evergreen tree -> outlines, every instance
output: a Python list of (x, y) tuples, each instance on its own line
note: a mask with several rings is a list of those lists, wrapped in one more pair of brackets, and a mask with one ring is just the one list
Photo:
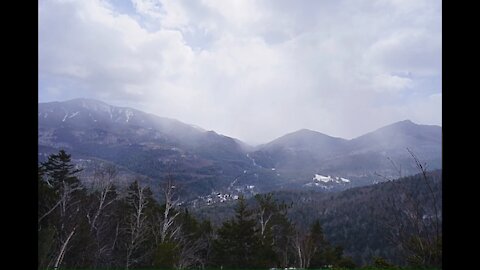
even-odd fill
[(287, 212), (288, 206), (284, 203), (279, 203), (275, 201), (272, 194), (268, 193), (269, 194), (259, 194), (255, 196), (256, 204), (257, 202), (256, 214), (260, 239), (261, 247), (259, 251), (259, 255), (260, 265), (267, 267), (275, 266), (280, 267), (288, 267), (288, 251), (293, 234), (293, 228), (291, 223), (287, 216)]
[(396, 267), (385, 259), (386, 258), (375, 256), (373, 258), (373, 267), (384, 269), (395, 269)]
[(343, 248), (340, 246), (332, 246), (325, 238), (323, 229), (318, 218), (312, 225), (310, 230), (308, 243), (313, 251), (313, 253), (309, 267), (310, 268), (335, 267), (350, 268), (354, 268), (355, 264), (351, 258), (345, 257), (343, 255)]
[(222, 227), (218, 231), (218, 237), (213, 243), (213, 257), (214, 265), (232, 268), (251, 267), (259, 267), (259, 260), (258, 255), (261, 244), (255, 228), (255, 221), (252, 217), (252, 212), (247, 209), (247, 207), (244, 197), (239, 197), (237, 205), (235, 209), (236, 214), (234, 218), (223, 223)]
[(47, 161), (41, 164), (39, 171), (44, 177), (44, 181), (51, 187), (55, 190), (60, 190), (64, 188), (64, 184), (75, 186), (79, 186), (80, 182), (76, 175), (82, 169), (76, 169), (74, 164), (71, 163), (71, 155), (67, 154), (64, 150), (60, 150), (58, 154), (53, 154), (49, 156)]
[[(77, 265), (82, 262), (72, 250), (76, 241), (80, 240), (84, 235), (82, 232), (85, 224), (84, 206), (82, 203), (86, 196), (85, 189), (76, 175), (80, 170), (75, 168), (71, 161), (70, 155), (61, 149), (58, 154), (53, 154), (49, 156), (47, 161), (39, 165), (39, 184), (38, 188), (39, 196), (39, 215), (38, 220), (39, 240), (39, 267), (59, 267), (64, 264), (67, 265)], [(46, 241), (42, 243), (40, 241)]]
[(181, 227), (183, 236), (191, 240), (195, 239), (200, 237), (201, 232), (199, 226), (200, 226), (199, 222), (190, 214), (187, 208), (185, 208), (179, 217), (178, 221)]
[(44, 179), (44, 168), (40, 165), (38, 168), (38, 264), (39, 268), (45, 268), (53, 260), (55, 240), (56, 234), (50, 216), (53, 216), (52, 212), (58, 207), (57, 203), (59, 197), (51, 185), (48, 184)]
[(312, 225), (310, 230), (309, 237), (309, 243), (313, 252), (312, 259), (309, 267), (316, 268), (322, 267), (329, 264), (329, 260), (327, 260), (326, 255), (328, 249), (330, 248), (328, 243), (325, 239), (322, 227), (318, 218)]

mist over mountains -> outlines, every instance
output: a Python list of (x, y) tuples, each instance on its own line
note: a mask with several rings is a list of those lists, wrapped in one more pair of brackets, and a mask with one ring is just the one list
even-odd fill
[(408, 120), (397, 122), (350, 140), (332, 137), (319, 132), (305, 129), (290, 133), (263, 145), (251, 146), (239, 140), (172, 119), (161, 117), (130, 108), (112, 106), (100, 101), (88, 99), (75, 99), (63, 102), (39, 103), (38, 118), (38, 131), (39, 161), (43, 160), (48, 154), (64, 149), (72, 154), (72, 159), (86, 169), (86, 177), (93, 166), (99, 162), (115, 164), (126, 178), (137, 177), (155, 187), (167, 174), (172, 174), (181, 187), (184, 196), (189, 199), (213, 194), (232, 197), (239, 193), (258, 193), (287, 189), (332, 191), (370, 184), (384, 180), (380, 175), (393, 178), (403, 175), (410, 175), (419, 173), (407, 148), (428, 165), (428, 170), (441, 169), (442, 162), (442, 130), (441, 126), (418, 125)]

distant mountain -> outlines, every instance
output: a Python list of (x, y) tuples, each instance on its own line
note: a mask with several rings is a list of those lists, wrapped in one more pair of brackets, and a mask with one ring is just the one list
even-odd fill
[(265, 159), (259, 159), (262, 166), (273, 167), (279, 167), (293, 169), (299, 169), (314, 164), (318, 164), (319, 161), (331, 156), (340, 151), (343, 151), (347, 145), (347, 140), (333, 137), (314, 131), (306, 129), (304, 129), (285, 135), (271, 142), (259, 147), (259, 150), (254, 153), (254, 157), (258, 157), (263, 153), (272, 153), (271, 155), (267, 155)]
[(87, 99), (76, 99), (64, 102), (39, 103), (38, 115), (39, 127), (38, 131), (39, 155), (44, 157), (46, 153), (63, 148), (78, 158), (107, 161), (121, 166), (135, 173), (158, 180), (169, 173), (173, 175), (186, 186), (190, 186), (189, 191), (196, 193), (210, 192), (223, 186), (228, 186), (235, 177), (251, 166), (251, 161), (247, 158), (242, 146), (234, 139), (171, 119), (160, 117), (129, 108), (111, 106), (99, 101)]
[[(273, 168), (294, 183), (301, 183), (307, 186), (319, 186), (318, 182), (314, 185), (315, 181), (315, 175), (322, 175), (348, 178), (353, 180), (349, 184), (341, 183), (340, 187), (369, 184), (380, 179), (376, 174), (391, 178), (418, 173), (414, 160), (407, 149), (416, 155), (420, 161), (428, 163), (428, 169), (441, 169), (442, 152), (441, 143), (442, 129), (438, 126), (418, 125), (408, 120), (392, 124), (351, 140), (336, 138), (310, 130), (301, 130), (288, 134), (260, 147), (249, 155), (259, 166)], [(320, 187), (326, 188), (327, 184)]]
[(326, 164), (326, 166), (341, 167), (338, 163), (342, 163), (348, 166), (360, 160), (369, 161), (363, 163), (362, 168), (357, 168), (357, 172), (368, 170), (374, 170), (389, 176), (394, 176), (398, 177), (398, 173), (391, 163), (388, 159), (391, 159), (402, 173), (407, 175), (419, 172), (410, 153), (406, 150), (408, 149), (418, 157), (420, 161), (424, 162), (428, 165), (429, 169), (442, 169), (442, 129), (440, 126), (422, 125), (415, 124), (409, 120), (405, 120), (381, 128), (349, 141), (349, 151), (345, 153), (341, 161), (336, 160)]
[(102, 162), (116, 165), (126, 178), (141, 177), (155, 189), (159, 187), (158, 182), (171, 173), (184, 191), (183, 197), (188, 198), (208, 195), (217, 198), (233, 198), (233, 194), (246, 193), (252, 194), (277, 190), (308, 189), (332, 191), (370, 184), (382, 180), (376, 173), (389, 177), (398, 177), (398, 172), (389, 160), (395, 162), (404, 175), (414, 174), (418, 172), (406, 148), (413, 150), (420, 160), (427, 163), (430, 169), (441, 169), (441, 127), (415, 124), (408, 120), (395, 123), (351, 140), (332, 137), (315, 131), (304, 129), (286, 135), (266, 144), (255, 147), (249, 146), (239, 140), (172, 119), (161, 117), (130, 108), (112, 106), (100, 101), (88, 99), (76, 99), (63, 102), (40, 103), (38, 113), (38, 137), (40, 162), (49, 154), (62, 148), (71, 153), (74, 160), (90, 172), (96, 163)]

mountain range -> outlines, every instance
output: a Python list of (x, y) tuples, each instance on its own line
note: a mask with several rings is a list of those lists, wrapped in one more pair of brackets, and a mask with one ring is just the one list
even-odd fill
[(161, 117), (130, 108), (113, 106), (100, 101), (89, 99), (75, 99), (62, 102), (39, 103), (38, 118), (38, 147), (39, 161), (43, 161), (50, 154), (63, 148), (72, 155), (73, 161), (85, 168), (84, 172), (85, 180), (90, 177), (95, 164), (105, 163), (115, 165), (126, 182), (136, 177), (158, 190), (159, 184), (167, 175), (172, 175), (181, 188), (184, 198), (193, 198), (211, 196), (210, 200), (232, 198), (235, 194), (244, 193), (249, 194), (288, 189), (333, 191), (370, 184), (388, 179), (418, 173), (415, 162), (407, 148), (431, 170), (442, 168), (442, 127), (416, 124), (408, 120), (397, 122), (350, 140), (333, 137), (315, 131), (304, 129), (287, 134), (268, 143), (253, 147), (236, 139), (172, 119)]

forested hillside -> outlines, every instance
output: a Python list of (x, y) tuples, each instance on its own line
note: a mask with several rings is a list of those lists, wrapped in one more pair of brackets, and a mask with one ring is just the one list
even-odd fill
[(429, 266), (441, 266), (441, 171), (437, 171), (366, 187), (356, 188), (338, 193), (298, 192), (281, 192), (256, 195), (247, 201), (242, 195), (229, 203), (198, 208), (182, 203), (174, 177), (166, 176), (160, 183), (161, 196), (156, 196), (147, 185), (134, 181), (124, 190), (118, 189), (114, 183), (118, 173), (113, 166), (98, 167), (94, 173), (94, 179), (87, 185), (78, 178), (80, 170), (71, 161), (71, 156), (63, 151), (51, 155), (39, 166), (38, 261), (40, 268), (76, 268), (117, 267), (126, 268), (153, 267), (164, 268), (225, 267), (265, 268), (278, 267), (317, 268), (330, 265), (337, 267), (352, 267), (387, 261), (400, 265)]
[[(391, 234), (401, 226), (405, 226), (405, 230), (416, 230), (418, 226), (425, 226), (435, 218), (435, 207), (441, 225), (442, 191), (442, 175), (441, 170), (428, 172), (426, 182), (423, 175), (419, 174), (373, 185), (355, 188), (336, 193), (326, 193), (311, 191), (281, 191), (272, 193), (273, 198), (288, 205), (288, 216), (299, 228), (307, 229), (308, 225), (318, 219), (321, 223), (327, 237), (332, 243), (343, 246), (346, 254), (352, 257), (357, 264), (366, 265), (375, 257), (383, 257), (397, 264), (404, 264), (405, 261), (399, 239), (393, 239)], [(202, 219), (210, 219), (215, 226), (221, 224), (221, 220), (233, 216), (234, 202), (229, 204), (210, 206), (194, 209), (193, 213)], [(254, 199), (250, 199), (248, 203), (254, 204)]]

